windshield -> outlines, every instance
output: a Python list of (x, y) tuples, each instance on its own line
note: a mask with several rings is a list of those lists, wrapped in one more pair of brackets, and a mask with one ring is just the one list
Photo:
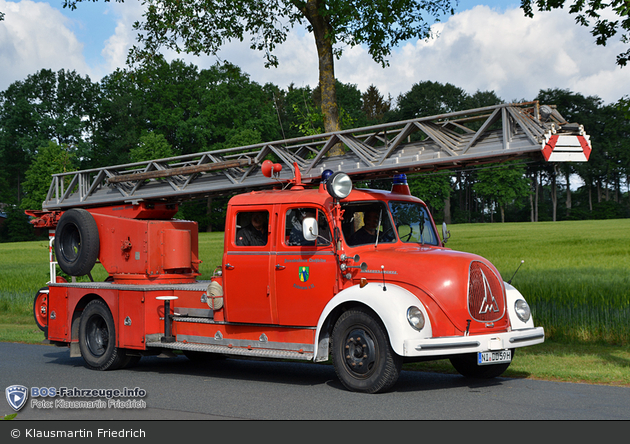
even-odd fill
[(341, 205), (344, 211), (343, 216), (342, 231), (347, 244), (351, 246), (369, 244), (393, 243), (396, 240), (389, 212), (386, 206), (383, 202), (372, 202), (355, 202)]
[(433, 227), (427, 209), (421, 204), (414, 202), (400, 202), (392, 201), (389, 205), (399, 237), (403, 243), (418, 243), (439, 246), (439, 238)]

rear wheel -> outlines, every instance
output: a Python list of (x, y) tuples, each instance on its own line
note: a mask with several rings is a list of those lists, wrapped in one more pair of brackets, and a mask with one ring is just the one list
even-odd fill
[[(481, 365), (477, 365), (477, 353), (468, 353), (470, 354), (458, 355), (449, 359), (451, 363), (460, 374), (468, 378), (489, 379), (502, 375), (507, 369), (510, 366), (511, 362), (501, 364)], [(514, 357), (514, 349), (511, 350), (512, 358)]]
[(97, 370), (112, 370), (131, 363), (132, 359), (127, 360), (125, 351), (116, 347), (116, 337), (114, 320), (106, 304), (102, 300), (95, 299), (87, 304), (81, 316), (79, 328), (79, 343), (81, 354), (88, 367)]
[(345, 387), (352, 391), (368, 393), (376, 393), (390, 389), (398, 379), (402, 365), (402, 358), (393, 352), (388, 337), (382, 324), (370, 314), (361, 310), (349, 310), (341, 315), (334, 327), (332, 335), (332, 359), (335, 370), (340, 380)]

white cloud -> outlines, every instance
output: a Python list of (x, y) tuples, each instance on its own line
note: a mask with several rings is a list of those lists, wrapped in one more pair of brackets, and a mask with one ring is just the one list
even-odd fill
[(597, 95), (607, 102), (614, 102), (628, 92), (627, 86), (630, 82), (630, 67), (622, 69), (615, 65), (615, 55), (622, 50), (622, 43), (614, 42), (605, 47), (597, 46), (587, 28), (576, 25), (572, 16), (563, 11), (539, 13), (532, 19), (526, 18), (518, 7), (499, 12), (483, 5), (457, 14), (446, 22), (436, 25), (440, 35), (437, 39), (427, 42), (420, 40), (403, 45), (390, 59), (390, 68), (374, 71), (375, 64), (367, 59), (367, 54), (348, 63), (349, 57), (344, 58), (336, 65), (339, 81), (356, 83), (362, 91), (372, 82), (383, 92), (391, 93), (394, 97), (409, 90), (414, 83), (427, 80), (453, 84), (473, 93), (478, 90), (493, 90), (506, 101), (533, 98), (540, 89), (561, 88), (588, 95)]
[(51, 69), (55, 71), (63, 69), (73, 69), (83, 74), (91, 72), (82, 55), (83, 45), (68, 28), (69, 22), (58, 10), (45, 3), (39, 3), (27, 0), (17, 3), (0, 0), (0, 11), (5, 12), (5, 19), (0, 24), (0, 90), (4, 90), (13, 82), (24, 79), (28, 76), (42, 69)]
[(143, 8), (139, 2), (128, 1), (124, 3), (112, 3), (106, 13), (116, 17), (116, 27), (113, 35), (106, 40), (101, 54), (104, 60), (104, 65), (108, 70), (106, 74), (113, 72), (115, 69), (125, 67), (128, 53), (130, 48), (136, 44), (136, 40), (137, 32), (132, 29), (133, 23), (142, 19)]
[[(506, 101), (533, 98), (540, 89), (561, 88), (588, 95), (597, 95), (607, 102), (612, 102), (629, 93), (630, 67), (622, 69), (615, 65), (615, 56), (624, 49), (621, 43), (613, 42), (604, 47), (596, 45), (588, 29), (575, 24), (573, 16), (563, 11), (537, 13), (533, 19), (526, 18), (519, 7), (495, 9), (485, 6), (478, 6), (453, 16), (434, 27), (440, 34), (438, 39), (410, 41), (393, 51), (388, 68), (383, 68), (371, 59), (364, 47), (346, 48), (341, 59), (336, 61), (335, 72), (340, 82), (356, 84), (363, 92), (373, 83), (383, 94), (395, 97), (408, 91), (414, 83), (427, 80), (453, 84), (473, 93), (478, 90), (493, 90)], [(90, 54), (101, 54), (101, 60), (86, 62), (82, 45), (71, 29), (79, 23), (84, 26), (98, 28), (102, 23), (82, 23), (80, 17), (94, 5), (81, 5), (75, 22), (71, 22), (49, 4), (26, 0), (16, 3), (0, 0), (0, 10), (7, 14), (0, 26), (0, 91), (14, 81), (20, 80), (42, 68), (59, 69), (75, 69), (95, 81), (119, 67), (124, 67), (128, 51), (136, 42), (136, 33), (132, 28), (133, 22), (142, 18), (142, 5), (137, 1), (102, 3), (108, 19), (115, 18), (116, 24), (109, 37), (100, 38), (97, 51), (91, 50)], [(263, 53), (249, 49), (249, 41), (227, 43), (216, 57), (196, 57), (168, 53), (168, 59), (177, 57), (205, 69), (220, 59), (236, 64), (255, 81), (262, 84), (270, 82), (284, 88), (291, 84), (315, 87), (318, 82), (317, 56), (313, 36), (298, 28), (276, 52), (280, 63), (278, 68), (264, 69)]]

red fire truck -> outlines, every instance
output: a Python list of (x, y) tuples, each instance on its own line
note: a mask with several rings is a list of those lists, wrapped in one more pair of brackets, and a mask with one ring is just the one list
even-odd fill
[[(180, 351), (192, 360), (221, 355), (324, 361), (331, 359), (339, 379), (349, 390), (372, 393), (389, 389), (397, 381), (403, 362), (448, 358), (461, 374), (471, 377), (497, 377), (507, 369), (517, 348), (544, 342), (544, 328), (535, 327), (526, 299), (484, 257), (445, 248), (448, 232), (444, 224), (441, 237), (425, 203), (410, 193), (405, 174), (530, 156), (553, 161), (587, 161), (591, 145), (581, 126), (565, 122), (554, 108), (530, 103), (502, 105), (340, 132), (137, 163), (55, 175), (42, 211), (29, 211), (35, 225), (51, 227), (51, 280), (34, 298), (34, 318), (51, 343), (69, 348), (71, 356), (82, 356), (89, 369), (110, 370), (133, 365), (144, 355)], [(201, 280), (197, 222), (173, 219), (182, 200), (231, 194), (227, 209), (222, 263), (208, 280)], [(390, 190), (354, 189), (353, 180), (392, 176)], [(92, 280), (90, 270), (99, 261), (109, 275), (103, 283)], [(89, 283), (56, 276), (56, 264), (69, 276), (89, 276)], [(343, 156), (327, 156), (327, 151), (340, 143), (346, 148)]]

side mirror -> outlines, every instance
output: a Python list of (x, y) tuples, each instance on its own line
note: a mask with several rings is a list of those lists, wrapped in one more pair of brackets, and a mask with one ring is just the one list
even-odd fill
[(302, 223), (302, 228), (303, 236), (306, 241), (315, 241), (318, 236), (318, 227), (317, 220), (312, 217), (305, 217)]
[(442, 226), (442, 230), (443, 244), (445, 245), (447, 241), (451, 236), (451, 234), (449, 230), (447, 230), (447, 226), (445, 222), (443, 222)]

